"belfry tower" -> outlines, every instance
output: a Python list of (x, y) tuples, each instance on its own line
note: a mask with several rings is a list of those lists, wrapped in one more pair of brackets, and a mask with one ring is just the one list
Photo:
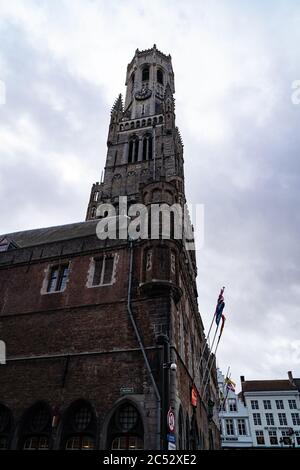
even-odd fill
[[(127, 195), (129, 204), (135, 202), (147, 203), (143, 189), (146, 185), (164, 181), (168, 183), (161, 187), (167, 199), (174, 199), (180, 203), (184, 203), (183, 145), (179, 131), (175, 125), (174, 84), (174, 76), (170, 55), (167, 56), (158, 50), (155, 45), (152, 49), (141, 51), (137, 49), (134, 58), (127, 67), (126, 82), (126, 96), (124, 105), (121, 94), (116, 100), (111, 111), (111, 117), (107, 143), (108, 149), (103, 183), (93, 184), (86, 220), (95, 219), (97, 206), (104, 202), (115, 203), (120, 195)], [(155, 202), (161, 201), (162, 196), (155, 193)]]

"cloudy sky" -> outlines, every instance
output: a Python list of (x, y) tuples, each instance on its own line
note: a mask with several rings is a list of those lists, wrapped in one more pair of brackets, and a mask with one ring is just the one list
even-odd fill
[(175, 75), (177, 120), (185, 145), (186, 190), (189, 202), (205, 204), (205, 245), (197, 252), (198, 266), (199, 307), (207, 330), (220, 287), (225, 284), (227, 322), (218, 354), (218, 364), (225, 371), (230, 364), (233, 378), (285, 378), (288, 369), (300, 377), (300, 304), (299, 207), (300, 105), (291, 103), (292, 83), (300, 78), (300, 2), (291, 0), (237, 1), (111, 0), (0, 0), (0, 80), (6, 89), (6, 102), (0, 105), (0, 188), (1, 206), (0, 233), (61, 224), (84, 220), (91, 184), (99, 179), (105, 162), (107, 130), (111, 106), (119, 92), (124, 92), (126, 67), (136, 48), (145, 49), (156, 43), (160, 50), (172, 56)]

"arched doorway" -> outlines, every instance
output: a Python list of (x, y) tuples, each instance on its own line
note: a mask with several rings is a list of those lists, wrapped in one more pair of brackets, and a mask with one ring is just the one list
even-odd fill
[(38, 402), (30, 408), (25, 413), (21, 422), (21, 429), (19, 441), (19, 449), (28, 450), (48, 450), (50, 447), (51, 425), (51, 413), (50, 408), (47, 403), (42, 402)]
[(70, 450), (94, 450), (96, 446), (97, 422), (95, 413), (90, 403), (84, 400), (78, 400), (70, 405), (64, 414), (62, 424), (61, 449)]
[(143, 423), (139, 412), (135, 406), (130, 402), (125, 402), (118, 406), (110, 420), (108, 428), (107, 443), (107, 449), (118, 450), (139, 450), (144, 449), (144, 432)]

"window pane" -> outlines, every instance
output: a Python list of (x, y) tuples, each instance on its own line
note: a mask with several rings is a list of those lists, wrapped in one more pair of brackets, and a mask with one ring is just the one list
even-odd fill
[(66, 284), (68, 277), (69, 271), (69, 267), (66, 265), (60, 267), (60, 271), (59, 282), (57, 288), (58, 291), (61, 291), (65, 289)]
[(99, 258), (94, 260), (94, 270), (93, 285), (100, 285), (101, 279), (102, 267), (102, 263), (103, 259), (101, 258)]
[(106, 257), (105, 260), (104, 265), (104, 269), (103, 284), (110, 284), (112, 280), (113, 269), (114, 261), (114, 257)]
[(92, 418), (92, 414), (89, 408), (85, 406), (83, 406), (76, 411), (74, 416), (74, 420), (76, 428), (78, 431), (82, 431), (86, 429), (90, 423)]
[(132, 429), (136, 424), (137, 423), (138, 415), (137, 411), (134, 407), (130, 405), (126, 405), (120, 410), (119, 415), (119, 423), (123, 431), (128, 431)]
[(48, 285), (47, 292), (52, 292), (56, 290), (56, 287), (58, 275), (58, 267), (52, 267), (51, 269), (49, 281)]

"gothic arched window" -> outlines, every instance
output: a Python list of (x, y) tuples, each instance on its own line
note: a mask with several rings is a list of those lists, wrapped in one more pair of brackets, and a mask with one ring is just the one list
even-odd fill
[(150, 134), (146, 134), (143, 138), (143, 146), (142, 159), (145, 160), (143, 161), (152, 159), (153, 157), (152, 152), (153, 154), (152, 147), (152, 135)]
[(5, 406), (1, 404), (0, 405), (0, 451), (2, 450), (6, 450), (9, 448), (9, 444), (11, 435), (12, 425), (12, 415), (9, 409)]
[(142, 71), (142, 81), (149, 81), (149, 66), (147, 66), (143, 68)]
[(69, 407), (64, 416), (63, 421), (62, 443), (61, 447), (66, 450), (92, 450), (95, 448), (96, 434), (97, 434), (96, 417), (94, 412), (90, 404), (84, 400), (78, 400)]
[(91, 212), (91, 218), (95, 218), (96, 216), (96, 207), (92, 207)]
[(51, 424), (51, 414), (49, 406), (45, 403), (41, 402), (33, 406), (27, 411), (23, 420), (21, 435), (20, 447), (24, 450), (48, 450), (50, 446)]
[(139, 140), (137, 136), (135, 136), (130, 138), (129, 142), (128, 159), (128, 163), (134, 163), (138, 161), (139, 142)]
[(157, 82), (163, 85), (164, 78), (163, 73), (164, 72), (160, 69), (158, 69), (157, 72)]
[(144, 448), (144, 432), (142, 420), (138, 411), (131, 403), (124, 403), (117, 408), (111, 419), (109, 426), (108, 433), (107, 448), (117, 450), (135, 450)]

